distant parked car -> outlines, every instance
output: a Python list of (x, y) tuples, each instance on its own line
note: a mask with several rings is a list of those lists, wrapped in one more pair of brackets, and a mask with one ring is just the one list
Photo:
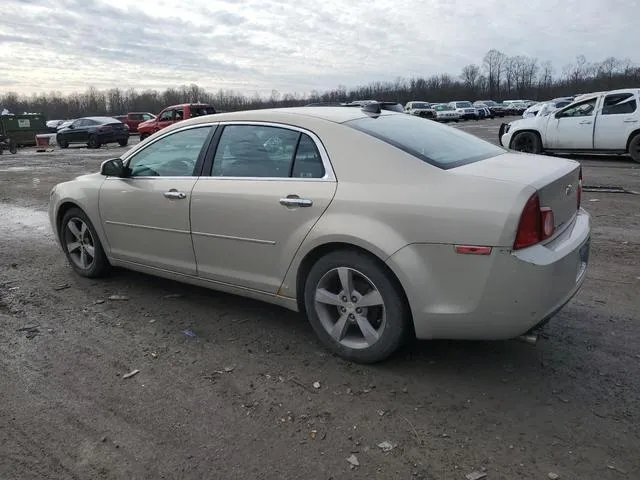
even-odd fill
[(379, 105), (382, 110), (393, 111), (403, 113), (405, 109), (398, 102), (388, 101), (364, 100), (354, 100), (356, 101), (349, 102), (342, 104), (342, 106), (359, 107), (371, 104)]
[(453, 107), (448, 104), (436, 104), (432, 107), (435, 112), (435, 120), (439, 122), (446, 123), (453, 121), (454, 122), (459, 122), (459, 113)]
[(489, 118), (493, 119), (495, 116), (487, 105), (484, 104), (479, 102), (476, 102), (472, 105), (475, 107), (478, 112), (479, 118)]
[(56, 137), (57, 144), (62, 148), (68, 148), (69, 145), (75, 143), (84, 143), (90, 148), (98, 148), (102, 145), (110, 143), (117, 143), (121, 146), (127, 146), (129, 137), (129, 131), (125, 124), (111, 117), (85, 117), (73, 121), (70, 125), (59, 130)]
[(137, 133), (139, 124), (143, 122), (155, 119), (157, 117), (153, 114), (148, 112), (130, 112), (125, 115), (121, 115), (113, 117), (120, 121), (128, 126), (130, 133)]
[(492, 100), (482, 100), (474, 103), (474, 107), (477, 104), (483, 104), (489, 108), (494, 117), (504, 117), (505, 113), (505, 106), (499, 103)]
[(208, 115), (216, 113), (215, 106), (208, 104), (193, 103), (195, 104), (185, 104), (170, 106), (161, 111), (158, 116), (152, 119), (142, 122), (138, 124), (137, 131), (140, 135), (141, 141), (158, 131), (168, 126), (180, 121), (191, 118)]
[(449, 103), (449, 105), (456, 109), (459, 114), (459, 119), (471, 119), (478, 120), (479, 116), (477, 111), (469, 101), (454, 101)]
[(550, 112), (566, 106), (572, 103), (572, 99), (564, 98), (559, 99), (555, 99), (550, 101), (538, 103), (529, 107), (523, 112), (522, 117), (527, 118), (536, 116), (540, 111), (544, 111), (544, 113), (550, 113)]
[(527, 106), (523, 103), (509, 103), (506, 108), (506, 111), (505, 109), (507, 115), (522, 115), (527, 108)]
[(430, 103), (422, 101), (411, 101), (406, 104), (404, 110), (406, 113), (422, 117), (434, 119), (436, 116), (435, 111)]
[(59, 126), (65, 122), (65, 120), (50, 120), (46, 122), (46, 126), (50, 133), (56, 133)]

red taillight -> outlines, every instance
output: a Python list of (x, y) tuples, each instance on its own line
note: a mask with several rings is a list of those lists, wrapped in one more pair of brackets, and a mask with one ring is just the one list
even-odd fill
[(581, 205), (582, 187), (583, 177), (582, 173), (582, 169), (580, 166), (579, 173), (579, 177), (577, 193), (577, 209), (580, 209)]
[(536, 193), (530, 197), (525, 206), (521, 215), (513, 249), (522, 249), (536, 244), (552, 236), (555, 231), (555, 221), (552, 209), (548, 207), (541, 208), (538, 194)]

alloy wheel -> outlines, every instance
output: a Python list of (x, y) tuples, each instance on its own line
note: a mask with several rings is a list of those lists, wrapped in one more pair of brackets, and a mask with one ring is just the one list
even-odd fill
[(352, 268), (346, 267), (338, 267), (327, 272), (318, 283), (315, 294), (315, 308), (321, 323), (324, 328), (335, 341), (346, 347), (354, 349), (362, 349), (370, 347), (380, 339), (386, 326), (386, 311), (383, 297), (378, 289), (371, 280), (362, 273)]
[(64, 232), (64, 243), (70, 258), (76, 266), (83, 270), (87, 270), (91, 268), (95, 260), (95, 245), (93, 237), (89, 228), (83, 220), (77, 217), (73, 217), (66, 224)]

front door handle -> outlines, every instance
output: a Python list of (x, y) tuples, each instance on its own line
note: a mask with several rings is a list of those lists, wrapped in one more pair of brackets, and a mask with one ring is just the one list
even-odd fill
[(296, 195), (289, 195), (280, 199), (280, 204), (287, 207), (310, 207), (313, 205), (313, 201), (310, 199), (303, 199)]
[(187, 195), (183, 192), (181, 192), (175, 189), (171, 189), (168, 191), (163, 193), (164, 197), (170, 199), (185, 199)]
[(626, 119), (625, 118), (624, 123), (637, 123), (638, 120), (636, 119)]
[(579, 124), (592, 124), (592, 121), (590, 120), (586, 120), (579, 122)]

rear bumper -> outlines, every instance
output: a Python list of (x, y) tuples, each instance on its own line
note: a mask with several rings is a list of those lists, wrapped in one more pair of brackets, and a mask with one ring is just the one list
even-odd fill
[(530, 330), (559, 311), (579, 290), (585, 278), (591, 227), (590, 216), (582, 209), (571, 224), (559, 237), (545, 245), (539, 245), (515, 252), (508, 248), (494, 248), (490, 256), (456, 254), (452, 245), (417, 244), (406, 246), (386, 261), (398, 276), (405, 289), (413, 315), (416, 337), (424, 339), (439, 338), (477, 340), (496, 340), (514, 338)]

